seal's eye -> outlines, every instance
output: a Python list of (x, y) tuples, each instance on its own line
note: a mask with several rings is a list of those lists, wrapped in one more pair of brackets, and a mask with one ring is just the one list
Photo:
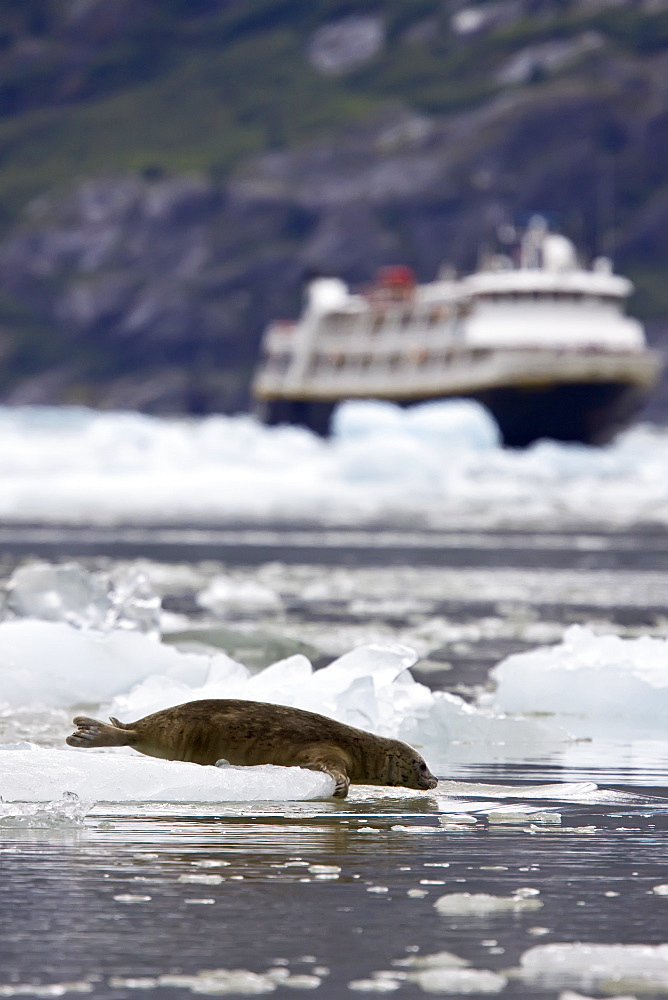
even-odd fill
[(423, 772), (427, 770), (427, 766), (423, 761), (419, 766), (419, 770)]

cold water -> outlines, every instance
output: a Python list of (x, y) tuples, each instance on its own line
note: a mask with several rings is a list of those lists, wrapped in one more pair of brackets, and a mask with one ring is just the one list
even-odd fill
[[(293, 431), (271, 433), (248, 422), (173, 424), (127, 415), (5, 413), (3, 610), (0, 625), (0, 996), (174, 997), (312, 992), (325, 999), (369, 994), (536, 997), (665, 995), (668, 991), (668, 794), (666, 558), (662, 432), (647, 428), (601, 452), (545, 445), (518, 456), (500, 451), (478, 411), (452, 411), (448, 472), (435, 473), (444, 443), (424, 416), (353, 412), (342, 418), (340, 443), (323, 444)], [(207, 767), (149, 759), (126, 750), (76, 751), (63, 744), (76, 712), (131, 720), (162, 707), (201, 697), (239, 697), (300, 706), (415, 744), (441, 779), (433, 793), (355, 786), (345, 801), (332, 800), (328, 777), (296, 769)], [(370, 447), (384, 420), (393, 422), (392, 442), (416, 447), (406, 490), (395, 462), (352, 475), (340, 449)], [(285, 440), (323, 460), (319, 475), (285, 478)], [(197, 489), (188, 497), (172, 453), (185, 440)], [(235, 426), (256, 443), (255, 457), (234, 440)], [(50, 434), (60, 456), (45, 473)], [(223, 458), (221, 427), (238, 459)]]

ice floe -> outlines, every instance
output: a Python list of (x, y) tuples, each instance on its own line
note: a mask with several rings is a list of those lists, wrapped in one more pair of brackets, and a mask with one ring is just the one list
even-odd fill
[(668, 945), (577, 943), (557, 943), (535, 946), (522, 955), (520, 963), (520, 976), (525, 985), (544, 989), (566, 986), (610, 994), (614, 991), (668, 992)]
[[(0, 830), (30, 828), (35, 829), (64, 827), (81, 825), (94, 803), (88, 800), (82, 799), (73, 791), (64, 791), (60, 799), (43, 802), (8, 802), (0, 800)], [(0, 757), (3, 749), (0, 748)]]
[(376, 993), (392, 992), (404, 984), (416, 983), (423, 992), (441, 995), (494, 994), (504, 989), (508, 983), (508, 978), (503, 973), (471, 968), (469, 962), (448, 951), (442, 951), (437, 953), (400, 959), (392, 963), (398, 969), (373, 972), (370, 979), (356, 980), (348, 984), (349, 989), (361, 992)]
[[(561, 643), (509, 657), (492, 670), (493, 689), (473, 704), (453, 694), (428, 689), (410, 674), (418, 655), (407, 646), (373, 644), (357, 647), (317, 671), (303, 653), (294, 654), (257, 672), (221, 652), (192, 652), (158, 641), (151, 616), (156, 604), (144, 585), (123, 587), (109, 580), (82, 575), (73, 563), (60, 568), (38, 563), (35, 574), (15, 575), (11, 594), (22, 594), (8, 620), (0, 622), (0, 731), (6, 744), (22, 739), (61, 746), (69, 730), (68, 716), (84, 708), (87, 714), (116, 716), (127, 723), (167, 707), (202, 698), (234, 698), (274, 703), (314, 711), (383, 736), (397, 737), (420, 749), (435, 774), (446, 776), (452, 759), (482, 761), (509, 760), (557, 752), (568, 755), (575, 737), (598, 738), (601, 734), (628, 741), (663, 738), (668, 702), (667, 639), (625, 639), (573, 625)], [(547, 823), (547, 818), (526, 808), (491, 808), (501, 798), (624, 804), (630, 797), (589, 784), (524, 787), (475, 784), (467, 792), (463, 783), (442, 781), (437, 792), (440, 810), (455, 824), (457, 811), (475, 813), (474, 803), (455, 804), (466, 797), (482, 800), (490, 823)], [(188, 785), (191, 800), (236, 800), (240, 793), (229, 774), (224, 788), (175, 777), (177, 772), (157, 771), (154, 790), (147, 769), (135, 796), (150, 799), (160, 793), (169, 801), (181, 801), (180, 784)], [(320, 797), (322, 790), (296, 788), (289, 784), (265, 785), (244, 797), (277, 799)], [(99, 800), (100, 787), (87, 790), (88, 766), (80, 755), (68, 758), (68, 766), (81, 769), (78, 783), (55, 787), (51, 800), (65, 790)], [(133, 782), (120, 773), (107, 776), (116, 796)], [(116, 760), (118, 768), (137, 766), (130, 758), (97, 754), (92, 760)], [(167, 762), (151, 761), (149, 766), (165, 770)], [(32, 718), (36, 731), (26, 733)]]
[(543, 905), (542, 901), (536, 898), (538, 894), (537, 890), (524, 890), (520, 889), (510, 896), (505, 897), (479, 893), (464, 892), (447, 894), (440, 897), (433, 904), (438, 913), (442, 915), (472, 918), (488, 918), (539, 910)]
[(333, 780), (324, 774), (299, 768), (288, 768), (265, 765), (254, 767), (205, 767), (195, 764), (149, 758), (128, 750), (100, 750), (48, 749), (29, 744), (0, 747), (0, 786), (6, 805), (12, 802), (52, 802), (59, 797), (74, 795), (91, 805), (95, 802), (242, 802), (258, 800), (288, 801), (330, 798), (333, 792)]
[(569, 628), (559, 644), (510, 656), (491, 670), (491, 677), (495, 687), (490, 706), (498, 711), (523, 714), (548, 714), (561, 717), (562, 722), (578, 734), (591, 735), (606, 731), (617, 734), (622, 730), (634, 735), (664, 734), (668, 711), (668, 640), (650, 637), (627, 639), (614, 635), (597, 635), (590, 628), (574, 625)]
[(515, 719), (473, 706), (454, 695), (432, 691), (415, 680), (407, 669), (416, 662), (416, 654), (406, 647), (370, 645), (349, 652), (322, 670), (314, 670), (305, 655), (297, 654), (254, 674), (224, 654), (209, 655), (182, 652), (140, 634), (119, 629), (108, 634), (74, 629), (64, 623), (26, 620), (0, 623), (0, 668), (3, 672), (1, 697), (10, 707), (31, 704), (52, 707), (103, 705), (123, 721), (131, 721), (157, 710), (199, 698), (238, 698), (284, 704), (321, 713), (382, 735), (398, 737), (430, 752), (435, 767), (447, 760), (451, 741), (467, 742), (479, 753), (481, 747), (559, 744), (567, 735), (533, 720)]
[(4, 619), (32, 619), (64, 622), (77, 628), (94, 630), (105, 633), (117, 629), (137, 631), (158, 638), (160, 623), (160, 599), (154, 592), (145, 573), (138, 569), (119, 567), (108, 573), (89, 571), (76, 562), (57, 565), (36, 561), (18, 567), (8, 581), (4, 612)]
[[(103, 413), (76, 407), (34, 407), (0, 408), (0, 472), (3, 481), (0, 518), (63, 523), (168, 522), (207, 522), (299, 519), (328, 524), (377, 522), (419, 511), (431, 523), (544, 523), (545, 518), (623, 523), (647, 519), (668, 522), (668, 434), (650, 426), (634, 427), (605, 448), (542, 441), (521, 452), (501, 449), (497, 430), (486, 410), (469, 400), (428, 403), (405, 410), (388, 403), (368, 402), (346, 403), (336, 412), (333, 437), (325, 442), (300, 427), (265, 428), (248, 415), (207, 417), (199, 419), (165, 419), (127, 412)], [(595, 502), (604, 486), (606, 506)]]

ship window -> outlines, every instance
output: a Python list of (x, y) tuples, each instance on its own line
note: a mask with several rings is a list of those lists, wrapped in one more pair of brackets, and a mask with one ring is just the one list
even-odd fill
[(385, 313), (379, 309), (373, 316), (371, 328), (372, 333), (376, 333), (381, 330), (385, 322)]
[(284, 372), (288, 369), (291, 359), (290, 353), (270, 354), (266, 360), (266, 367), (277, 372)]
[(424, 365), (429, 359), (429, 354), (425, 348), (416, 348), (410, 351), (410, 358), (413, 363), (419, 366)]

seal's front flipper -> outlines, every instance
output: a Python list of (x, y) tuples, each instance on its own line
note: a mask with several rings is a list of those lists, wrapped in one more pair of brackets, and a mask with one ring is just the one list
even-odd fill
[(333, 796), (343, 798), (347, 797), (349, 788), (350, 780), (346, 774), (334, 768), (329, 769), (323, 768), (335, 781), (335, 788)]
[(131, 731), (87, 717), (80, 716), (74, 718), (73, 722), (77, 727), (77, 731), (66, 738), (66, 742), (69, 746), (84, 748), (132, 745), (134, 735)]
[(350, 781), (347, 771), (347, 764), (342, 753), (334, 751), (330, 753), (324, 752), (322, 747), (317, 747), (310, 751), (306, 750), (300, 757), (299, 766), (329, 774), (335, 782), (334, 797), (343, 798), (347, 797)]

